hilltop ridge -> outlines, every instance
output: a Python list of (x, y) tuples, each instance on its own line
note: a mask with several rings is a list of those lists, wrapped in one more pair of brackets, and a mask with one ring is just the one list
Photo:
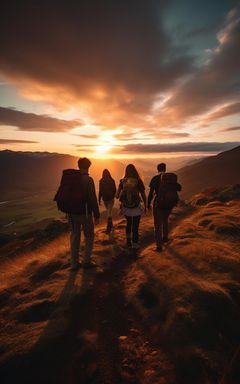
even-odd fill
[(112, 383), (141, 384), (161, 383), (166, 384), (192, 384), (215, 383), (224, 378), (224, 383), (235, 383), (240, 380), (239, 357), (236, 353), (240, 340), (239, 324), (240, 272), (239, 248), (240, 242), (240, 185), (217, 190), (216, 194), (205, 192), (199, 203), (199, 196), (192, 197), (190, 204), (177, 206), (171, 217), (171, 240), (160, 255), (154, 252), (153, 223), (150, 216), (143, 217), (141, 225), (141, 257), (137, 259), (124, 248), (124, 220), (116, 221), (114, 234), (108, 238), (101, 226), (97, 228), (94, 252), (94, 258), (98, 265), (96, 271), (69, 273), (69, 243), (68, 234), (56, 234), (55, 238), (37, 248), (27, 248), (9, 259), (2, 260), (0, 270), (2, 281), (0, 293), (2, 324), (2, 353), (0, 374), (4, 382), (35, 383), (90, 383), (108, 384)]

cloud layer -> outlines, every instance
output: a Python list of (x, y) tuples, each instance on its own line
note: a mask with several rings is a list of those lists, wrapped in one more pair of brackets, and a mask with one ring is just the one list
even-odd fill
[(160, 144), (131, 144), (124, 146), (121, 150), (122, 152), (131, 153), (157, 153), (190, 152), (218, 152), (228, 150), (240, 145), (240, 142), (228, 142), (224, 143), (214, 142), (184, 142), (186, 143)]
[(7, 139), (0, 139), (0, 144), (27, 144), (38, 143), (37, 141), (23, 140)]
[(56, 103), (63, 102), (79, 101), (98, 119), (100, 114), (104, 115), (101, 119), (104, 124), (111, 124), (113, 120), (119, 124), (124, 124), (124, 120), (129, 122), (130, 112), (137, 123), (137, 114), (143, 115), (151, 110), (153, 100), (158, 93), (166, 91), (174, 85), (178, 79), (189, 72), (192, 65), (191, 59), (183, 52), (174, 50), (169, 36), (165, 33), (162, 22), (167, 2), (163, 0), (101, 0), (78, 1), (70, 0), (35, 1), (23, 0), (18, 3), (5, 2), (0, 18), (0, 42), (1, 48), (0, 71), (6, 76), (27, 89), (24, 93), (30, 95), (36, 90), (35, 98), (45, 92), (45, 97)]
[[(205, 126), (221, 118), (240, 113), (240, 79), (239, 75), (240, 61), (240, 12), (238, 7), (227, 14), (225, 21), (218, 33), (216, 47), (202, 51), (201, 63), (189, 54), (188, 44), (194, 44), (194, 34), (187, 37), (183, 44), (177, 46), (174, 38), (165, 27), (166, 15), (169, 5), (167, 0), (90, 0), (86, 1), (64, 0), (41, 1), (23, 0), (18, 2), (5, 2), (0, 15), (0, 74), (19, 87), (25, 96), (31, 99), (48, 101), (56, 107), (69, 111), (74, 106), (82, 118), (100, 130), (123, 128), (123, 133), (116, 135), (116, 139), (124, 141), (174, 139), (181, 141), (188, 137), (200, 139), (197, 132), (192, 131), (192, 122)], [(83, 124), (82, 119), (72, 120), (57, 119), (49, 116), (26, 113), (8, 108), (0, 108), (0, 124), (17, 126), (19, 130), (55, 132), (66, 132)], [(95, 130), (82, 135), (84, 139), (97, 138)], [(229, 128), (228, 134), (234, 130)]]
[(69, 131), (69, 130), (79, 126), (82, 124), (79, 120), (63, 120), (51, 117), (44, 115), (39, 115), (32, 113), (28, 113), (9, 108), (0, 107), (0, 125), (14, 126), (23, 131), (33, 131), (56, 132), (60, 132)]

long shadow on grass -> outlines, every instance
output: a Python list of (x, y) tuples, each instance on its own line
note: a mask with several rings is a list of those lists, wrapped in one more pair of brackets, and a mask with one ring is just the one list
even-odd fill
[[(27, 354), (16, 356), (8, 362), (2, 367), (1, 374), (4, 383), (43, 383), (61, 383), (61, 378), (59, 375), (62, 365), (66, 359), (72, 341), (74, 337), (73, 333), (75, 330), (72, 326), (74, 319), (75, 311), (73, 305), (76, 295), (76, 290), (75, 283), (78, 272), (69, 272), (67, 280), (60, 294), (58, 299), (54, 304), (47, 324), (35, 345)], [(93, 282), (94, 275), (84, 270), (82, 273), (82, 279), (78, 294), (79, 295), (90, 287)], [(31, 321), (29, 321), (29, 327), (31, 327)]]

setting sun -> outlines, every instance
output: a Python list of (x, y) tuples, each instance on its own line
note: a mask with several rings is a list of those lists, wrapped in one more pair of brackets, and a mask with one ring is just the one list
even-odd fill
[(107, 144), (103, 144), (96, 147), (96, 152), (100, 154), (104, 154), (108, 152), (111, 148), (112, 147), (111, 144), (105, 143)]

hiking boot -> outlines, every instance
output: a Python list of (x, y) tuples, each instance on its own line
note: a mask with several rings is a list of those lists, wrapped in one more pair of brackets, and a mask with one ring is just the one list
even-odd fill
[(93, 261), (89, 261), (91, 262), (84, 262), (82, 263), (82, 267), (85, 269), (96, 268), (97, 266), (97, 264)]

